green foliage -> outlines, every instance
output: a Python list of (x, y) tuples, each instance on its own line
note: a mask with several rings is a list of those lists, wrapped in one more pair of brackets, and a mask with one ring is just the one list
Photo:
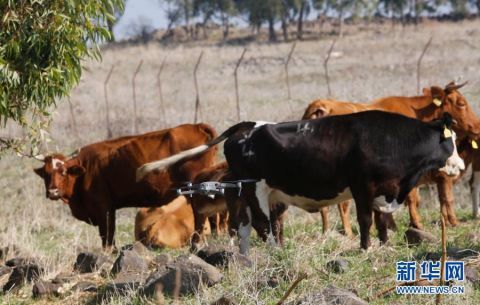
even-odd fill
[[(122, 0), (0, 0), (0, 121), (4, 126), (8, 120), (12, 120), (20, 124), (26, 129), (35, 125), (40, 117), (48, 117), (50, 113), (50, 107), (60, 98), (67, 96), (72, 88), (79, 82), (82, 71), (82, 60), (89, 58), (100, 59), (98, 43), (111, 38), (111, 34), (107, 28), (107, 24), (114, 21), (113, 12), (123, 11), (124, 4)], [(8, 146), (4, 138), (1, 143)]]

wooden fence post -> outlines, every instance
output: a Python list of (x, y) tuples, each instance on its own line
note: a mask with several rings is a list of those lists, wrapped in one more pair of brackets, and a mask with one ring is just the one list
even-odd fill
[(330, 98), (332, 94), (331, 90), (329, 77), (328, 70), (328, 63), (331, 56), (331, 54), (336, 43), (337, 39), (334, 39), (329, 49), (326, 57), (324, 61), (324, 65), (325, 75), (327, 86), (328, 91), (328, 95)]
[(136, 86), (135, 81), (136, 77), (139, 72), (141, 68), (143, 63), (143, 59), (141, 59), (136, 69), (132, 78), (132, 84), (133, 100), (134, 118), (134, 122), (133, 127), (134, 125), (133, 134), (138, 134), (138, 124), (137, 109), (136, 90)]
[(240, 103), (238, 85), (238, 69), (240, 65), (243, 60), (245, 54), (247, 50), (248, 49), (244, 48), (240, 57), (236, 64), (234, 71), (235, 91), (236, 95), (236, 99), (237, 117), (237, 121), (240, 121)]
[(112, 138), (113, 134), (111, 128), (109, 114), (109, 105), (108, 94), (107, 89), (108, 83), (114, 70), (115, 65), (112, 65), (106, 78), (104, 81), (104, 97), (105, 101), (106, 117), (107, 136), (107, 140), (108, 139)]
[(424, 47), (424, 48), (417, 62), (417, 94), (420, 94), (420, 90), (421, 72), (421, 63), (425, 54), (431, 43), (433, 39), (433, 36), (430, 37), (430, 38)]
[(194, 123), (197, 123), (198, 117), (198, 112), (200, 108), (200, 101), (198, 84), (197, 75), (197, 71), (199, 67), (201, 60), (203, 56), (203, 50), (202, 50), (199, 56), (195, 66), (193, 74), (194, 78), (194, 82), (196, 94), (195, 107)]
[(157, 76), (157, 84), (159, 92), (160, 103), (160, 107), (163, 119), (164, 125), (165, 128), (168, 125), (167, 118), (165, 110), (163, 95), (161, 78), (161, 74), (164, 68), (167, 56), (166, 55), (163, 59), (158, 71)]

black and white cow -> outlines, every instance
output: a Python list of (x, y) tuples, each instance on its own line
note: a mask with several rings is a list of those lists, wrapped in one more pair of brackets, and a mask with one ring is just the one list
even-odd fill
[[(451, 130), (452, 120), (448, 114), (441, 120), (426, 123), (400, 115), (378, 111), (369, 111), (347, 115), (327, 117), (315, 120), (260, 125), (255, 122), (243, 122), (231, 127), (217, 138), (206, 144), (162, 160), (144, 165), (138, 172), (164, 169), (174, 163), (202, 152), (226, 139), (224, 153), (233, 175), (238, 179), (258, 179), (253, 191), (241, 193), (246, 198), (245, 211), (237, 208), (237, 214), (230, 214), (230, 219), (234, 220), (236, 215), (247, 215), (252, 220), (251, 214), (261, 210), (267, 220), (271, 220), (269, 202), (281, 202), (294, 205), (311, 212), (316, 212), (323, 206), (337, 204), (352, 197), (355, 201), (361, 236), (361, 247), (367, 249), (370, 243), (369, 232), (372, 222), (372, 210), (375, 215), (380, 241), (387, 242), (387, 229), (381, 212), (391, 212), (402, 203), (423, 174), (431, 170), (441, 169), (450, 175), (457, 175), (464, 166), (463, 160), (456, 154), (455, 135)], [(247, 220), (239, 223), (240, 251), (247, 252), (251, 221)]]

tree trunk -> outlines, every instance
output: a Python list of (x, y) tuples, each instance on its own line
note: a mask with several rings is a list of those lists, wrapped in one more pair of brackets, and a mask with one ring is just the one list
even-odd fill
[(288, 41), (288, 26), (285, 14), (282, 18), (281, 23), (283, 35), (284, 41)]
[(297, 25), (297, 39), (301, 40), (303, 37), (303, 20), (305, 8), (305, 1), (302, 1), (301, 4), (298, 18)]
[(269, 35), (269, 41), (274, 42), (278, 41), (277, 40), (277, 38), (274, 27), (274, 19), (271, 15), (268, 19)]
[(339, 15), (339, 37), (342, 38), (343, 36), (343, 27), (344, 23), (343, 18), (343, 7), (341, 7)]

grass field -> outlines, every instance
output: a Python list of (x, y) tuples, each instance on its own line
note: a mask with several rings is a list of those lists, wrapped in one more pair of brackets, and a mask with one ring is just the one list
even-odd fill
[[(236, 121), (234, 81), (232, 73), (243, 46), (183, 45), (163, 47), (156, 43), (145, 46), (109, 47), (104, 50), (102, 63), (85, 63), (86, 71), (71, 97), (76, 128), (72, 121), (68, 104), (61, 102), (55, 114), (48, 151), (70, 152), (82, 145), (105, 139), (106, 133), (103, 82), (113, 64), (115, 69), (108, 87), (111, 110), (110, 114), (114, 136), (131, 134), (133, 124), (131, 83), (133, 72), (142, 58), (143, 64), (136, 81), (139, 126), (141, 132), (192, 121), (195, 98), (193, 69), (200, 52), (205, 52), (198, 73), (202, 109), (201, 119), (222, 130)], [(390, 232), (390, 243), (380, 247), (375, 237), (373, 247), (367, 251), (360, 251), (358, 238), (350, 240), (333, 230), (322, 236), (319, 216), (292, 209), (287, 221), (285, 248), (272, 250), (255, 238), (251, 257), (255, 264), (251, 269), (233, 265), (225, 271), (222, 283), (211, 288), (202, 288), (198, 295), (181, 300), (186, 304), (208, 304), (225, 294), (240, 304), (275, 304), (301, 272), (310, 274), (292, 293), (288, 301), (319, 290), (330, 284), (353, 290), (365, 300), (395, 285), (395, 263), (399, 260), (423, 260), (429, 252), (440, 253), (440, 243), (427, 243), (417, 247), (406, 247), (403, 234), (408, 224), (408, 212), (403, 208), (394, 214), (399, 226), (398, 232)], [(480, 80), (477, 67), (480, 63), (480, 21), (455, 23), (426, 23), (419, 27), (395, 28), (380, 26), (348, 35), (338, 42), (335, 49), (339, 56), (331, 59), (329, 66), (333, 96), (342, 100), (365, 101), (388, 95), (416, 95), (416, 61), (430, 35), (435, 38), (422, 63), (422, 86), (433, 84), (443, 85), (458, 77), (470, 82), (462, 91), (475, 110), (479, 108)], [(32, 168), (39, 165), (33, 161), (5, 155), (0, 161), (0, 246), (17, 245), (20, 256), (36, 257), (45, 268), (44, 279), (51, 279), (61, 272), (70, 271), (79, 251), (86, 249), (99, 250), (101, 244), (97, 229), (74, 219), (66, 205), (45, 199), (43, 182), (33, 174)], [(333, 37), (319, 40), (298, 42), (290, 68), (292, 100), (288, 102), (283, 64), (291, 47), (288, 43), (272, 44), (257, 43), (250, 45), (239, 71), (239, 81), (242, 119), (276, 121), (299, 118), (308, 102), (327, 95), (322, 62)], [(462, 223), (457, 227), (448, 229), (448, 247), (480, 251), (480, 221), (471, 219), (471, 204), (466, 176), (455, 188), (457, 213)], [(0, 295), (0, 304), (81, 304), (95, 301), (95, 294), (68, 293), (62, 298), (35, 300), (31, 298), (31, 285), (27, 285), (17, 293)], [(440, 239), (439, 210), (435, 192), (424, 189), (421, 211), (425, 228)], [(133, 242), (134, 208), (117, 211), (117, 244), (121, 246)], [(435, 304), (435, 296), (400, 296), (391, 294), (372, 300), (371, 304)], [(480, 304), (480, 288), (465, 281), (466, 291), (464, 296), (443, 297), (442, 304)], [(156, 77), (160, 64), (166, 55), (166, 64), (162, 74), (163, 93), (165, 98), (166, 120), (161, 115)], [(329, 273), (325, 267), (326, 262), (341, 256), (349, 262), (349, 269), (343, 274)], [(103, 300), (110, 304), (139, 304), (152, 301), (134, 295)], [(467, 264), (480, 272), (479, 257), (466, 259)], [(266, 285), (269, 277), (275, 277), (279, 284), (275, 289)], [(210, 243), (228, 246), (227, 237), (220, 237)], [(331, 221), (340, 229), (339, 218), (335, 210), (331, 215)], [(2, 132), (15, 134), (15, 127), (10, 126)], [(98, 284), (105, 285), (109, 280), (97, 277)], [(184, 249), (178, 251), (166, 251), (175, 255), (189, 251)]]

